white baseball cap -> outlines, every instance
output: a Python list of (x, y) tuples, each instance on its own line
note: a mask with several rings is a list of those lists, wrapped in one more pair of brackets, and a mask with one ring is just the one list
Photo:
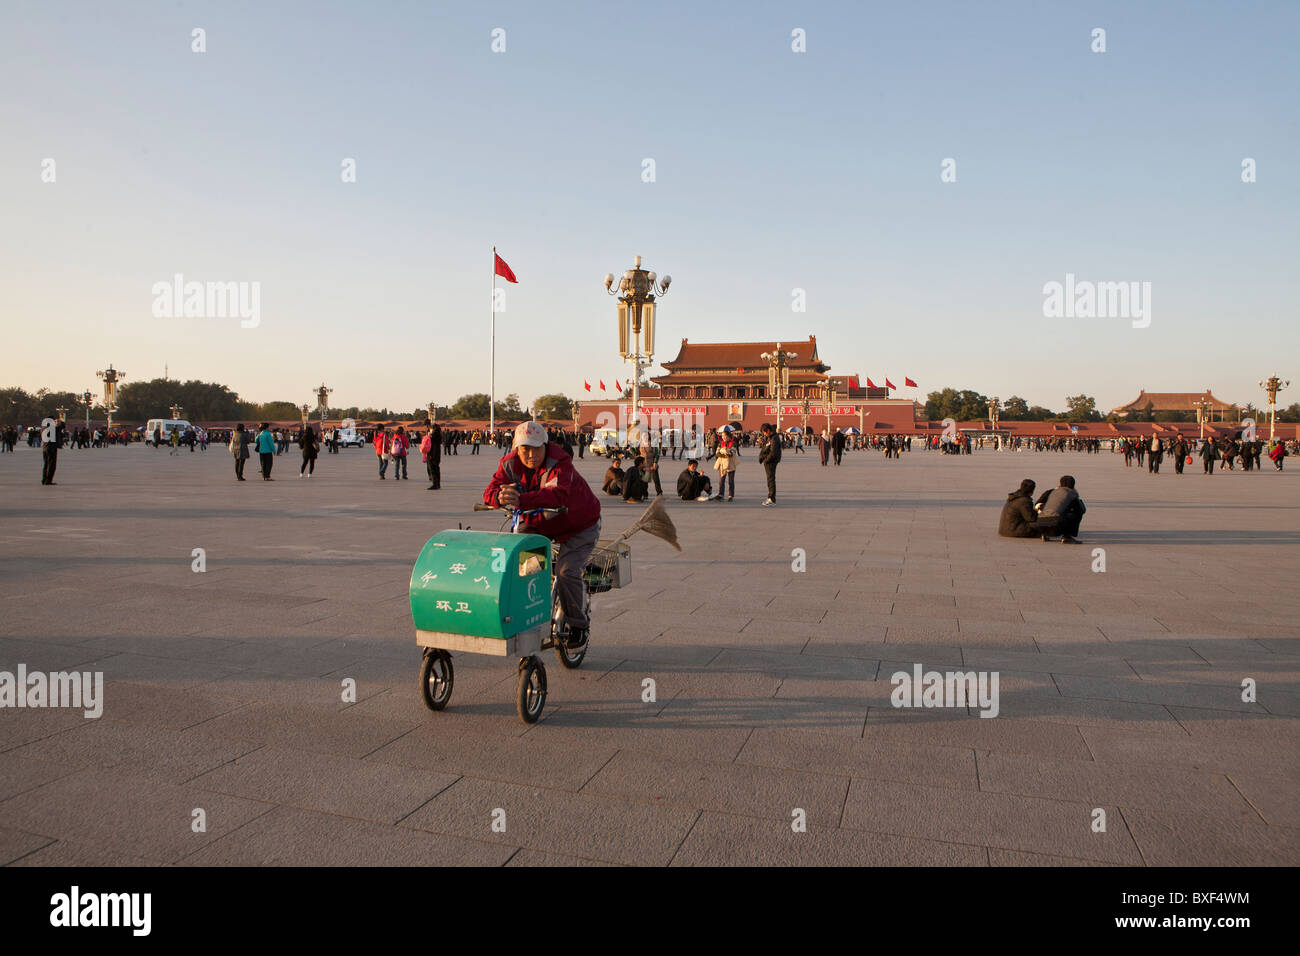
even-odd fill
[(519, 424), (515, 430), (513, 444), (515, 448), (523, 445), (544, 447), (549, 440), (545, 429), (540, 423), (533, 421), (527, 421)]

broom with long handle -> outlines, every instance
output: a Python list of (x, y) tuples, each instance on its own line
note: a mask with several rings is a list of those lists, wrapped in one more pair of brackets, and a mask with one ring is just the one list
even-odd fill
[(621, 534), (617, 540), (625, 540), (638, 531), (642, 531), (664, 540), (679, 552), (682, 550), (677, 541), (676, 528), (667, 513), (661, 497), (656, 497), (640, 518)]

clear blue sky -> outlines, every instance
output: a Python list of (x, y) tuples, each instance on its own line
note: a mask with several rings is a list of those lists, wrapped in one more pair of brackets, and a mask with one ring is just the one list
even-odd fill
[[(1300, 379), (1296, 297), (1300, 267), (1300, 2), (923, 3), (48, 3), (8, 0), (0, 10), (0, 385), (99, 390), (93, 373), (111, 361), (136, 380), (163, 374), (225, 382), (252, 400), (307, 401), (322, 379), (335, 388), (333, 403), (409, 408), (486, 389), (492, 244), (520, 276), (498, 321), (497, 392), (581, 394), (582, 381), (626, 375), (602, 275), (630, 267), (633, 254), (675, 283), (661, 310), (658, 359), (672, 359), (678, 342), (816, 337), (834, 371), (965, 388), (1062, 408), (1066, 394), (1089, 393), (1104, 410), (1147, 390), (1211, 389), (1228, 401), (1262, 400), (1255, 381), (1272, 373)], [(261, 282), (261, 326), (243, 330), (236, 319), (155, 319), (151, 286), (180, 272), (188, 279)], [(1127, 319), (1044, 319), (1042, 285), (1065, 278), (1152, 282), (1152, 325), (1135, 330)], [(340, 182), (342, 158), (357, 159), (358, 182)], [(1257, 160), (1258, 183), (1241, 183), (1242, 158)], [(939, 181), (943, 158), (957, 159), (957, 183)], [(207, 30), (207, 53), (190, 52), (192, 28)], [(1107, 53), (1090, 52), (1092, 28), (1106, 29)], [(794, 287), (807, 289), (807, 313), (790, 311)], [(807, 53), (791, 52), (793, 28), (807, 30)], [(491, 30), (506, 29), (506, 53), (491, 53)], [(41, 161), (57, 161), (57, 183), (41, 183)], [(640, 181), (644, 157), (656, 160), (657, 182)]]

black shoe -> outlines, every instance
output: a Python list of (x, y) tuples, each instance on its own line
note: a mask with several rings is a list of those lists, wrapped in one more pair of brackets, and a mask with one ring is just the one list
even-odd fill
[(1079, 544), (1083, 543), (1080, 540), (1069, 535), (1066, 535), (1061, 538), (1062, 543), (1071, 544)]

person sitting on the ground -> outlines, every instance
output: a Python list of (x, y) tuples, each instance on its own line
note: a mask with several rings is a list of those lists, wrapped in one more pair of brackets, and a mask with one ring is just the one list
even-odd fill
[(698, 470), (698, 459), (690, 459), (687, 464), (687, 468), (681, 472), (678, 479), (677, 488), (679, 496), (682, 500), (707, 501), (711, 497), (712, 491), (710, 478)]
[(1075, 480), (1072, 476), (1066, 475), (1061, 477), (1059, 486), (1045, 493), (1038, 499), (1039, 521), (1040, 526), (1050, 519), (1055, 519), (1055, 529), (1051, 532), (1044, 532), (1042, 536), (1044, 541), (1053, 540), (1054, 534), (1060, 534), (1063, 543), (1080, 543), (1076, 536), (1086, 507), (1075, 489)]
[(637, 456), (632, 466), (626, 472), (623, 483), (624, 501), (629, 503), (644, 501), (648, 495), (649, 486), (645, 469), (645, 460), (643, 456)]
[(625, 478), (625, 473), (620, 464), (621, 459), (615, 454), (611, 459), (610, 467), (606, 470), (602, 491), (609, 495), (617, 497), (622, 495)]
[(1055, 532), (1055, 522), (1049, 521), (1039, 522), (1032, 503), (1032, 496), (1037, 484), (1029, 478), (1022, 480), (1018, 489), (1009, 494), (1001, 512), (998, 528), (998, 535), (1008, 537), (1037, 537), (1047, 533), (1049, 529)]

